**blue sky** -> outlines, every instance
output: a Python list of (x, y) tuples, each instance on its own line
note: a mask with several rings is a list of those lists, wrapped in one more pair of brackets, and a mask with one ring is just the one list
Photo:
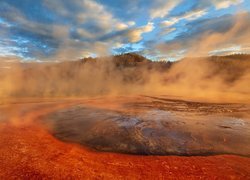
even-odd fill
[(183, 57), (188, 56), (222, 55), (241, 52), (246, 53), (250, 53), (250, 0), (139, 0), (40, 0), (0, 0), (0, 58), (15, 58), (27, 61), (33, 60), (46, 61), (54, 61), (73, 60), (90, 56), (100, 56), (132, 52), (136, 52), (154, 60), (177, 60)]

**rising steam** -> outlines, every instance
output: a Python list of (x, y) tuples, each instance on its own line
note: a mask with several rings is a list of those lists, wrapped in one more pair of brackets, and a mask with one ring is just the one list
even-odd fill
[(205, 58), (185, 59), (175, 63), (152, 62), (140, 56), (133, 54), (128, 54), (109, 58), (91, 59), (85, 59), (81, 61), (57, 63), (45, 64), (33, 63), (35, 64), (16, 64), (1, 73), (0, 94), (0, 98), (37, 97), (81, 97), (115, 95), (165, 95), (180, 96), (187, 99), (203, 98), (203, 100), (220, 101), (249, 101), (250, 97), (250, 88), (249, 84), (250, 80), (250, 60), (249, 56), (236, 56)]

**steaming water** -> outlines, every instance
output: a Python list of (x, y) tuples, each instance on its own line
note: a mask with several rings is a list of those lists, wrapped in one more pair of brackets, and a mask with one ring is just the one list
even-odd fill
[[(124, 109), (106, 109), (98, 107), (89, 106), (84, 104), (65, 109), (54, 113), (45, 118), (43, 122), (47, 125), (54, 136), (64, 141), (77, 143), (94, 149), (100, 151), (105, 151), (134, 154), (169, 155), (198, 155), (221, 154), (236, 154), (246, 156), (250, 156), (250, 119), (244, 115), (243, 111), (236, 105), (225, 104), (224, 106), (216, 104), (203, 104), (192, 102), (191, 106), (184, 110), (180, 108), (184, 102), (166, 100), (164, 105), (157, 108), (156, 103), (151, 107), (147, 102), (129, 106), (125, 106)], [(223, 113), (215, 113), (221, 109), (223, 109)], [(175, 109), (172, 107), (179, 107)]]

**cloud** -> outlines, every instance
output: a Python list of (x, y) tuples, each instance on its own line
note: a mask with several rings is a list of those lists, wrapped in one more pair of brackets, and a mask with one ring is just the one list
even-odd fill
[(230, 6), (234, 6), (239, 5), (245, 1), (243, 0), (209, 0), (211, 1), (205, 0), (199, 0), (193, 7), (193, 9), (197, 9), (208, 8), (214, 7), (217, 10), (229, 8)]
[(181, 20), (185, 20), (185, 23), (188, 23), (189, 21), (193, 21), (202, 17), (206, 14), (207, 14), (207, 9), (194, 9), (196, 10), (188, 11), (181, 15), (172, 17), (167, 20), (163, 21), (159, 23), (159, 30), (158, 37), (161, 38), (163, 36), (165, 36), (171, 33), (171, 32), (178, 31), (178, 29), (175, 25), (181, 21)]
[(64, 61), (80, 59), (80, 58), (87, 57), (91, 56), (92, 54), (96, 54), (99, 56), (107, 55), (109, 52), (109, 48), (110, 48), (109, 44), (102, 42), (86, 42), (76, 41), (69, 39), (66, 41), (65, 39), (64, 41), (57, 50), (55, 54), (54, 55), (49, 57), (48, 60), (59, 60)]
[(163, 0), (155, 0), (153, 3), (152, 8), (150, 10), (150, 15), (151, 19), (158, 18), (162, 18), (169, 14), (171, 10), (173, 10), (176, 6), (180, 4), (182, 0), (167, 0), (169, 1)]
[(127, 36), (129, 40), (129, 42), (134, 43), (135, 43), (141, 40), (142, 38), (142, 34), (150, 32), (154, 29), (154, 24), (151, 22), (150, 21), (147, 25), (140, 27), (132, 29), (127, 32)]
[(214, 5), (216, 9), (224, 9), (229, 7), (233, 5), (237, 5), (242, 3), (244, 0), (213, 0), (211, 1), (213, 5)]
[(169, 27), (177, 23), (179, 20), (178, 18), (171, 18), (170, 20), (166, 20), (161, 22), (160, 25), (162, 27)]
[(130, 21), (126, 23), (118, 23), (116, 24), (116, 28), (115, 29), (119, 31), (121, 30), (125, 30), (128, 29), (136, 24), (134, 21)]
[(69, 2), (62, 3), (61, 1), (57, 0), (53, 1), (47, 0), (45, 0), (45, 4), (48, 8), (52, 10), (58, 14), (65, 17), (66, 18), (70, 18), (72, 23), (74, 24), (71, 25), (85, 27), (83, 26), (91, 27), (91, 31), (88, 32), (96, 35), (94, 36), (101, 36), (104, 34), (110, 33), (112, 31), (117, 29), (119, 30), (128, 28), (129, 25), (119, 20), (101, 4), (95, 1), (89, 0), (73, 0)]
[(240, 45), (233, 45), (235, 46), (230, 46), (219, 49), (213, 50), (209, 52), (209, 55), (224, 55), (233, 54), (241, 52), (241, 50), (242, 50)]
[(217, 9), (224, 9), (229, 7), (233, 5), (238, 5), (245, 1), (243, 0), (214, 0), (210, 1), (204, 0), (200, 0), (202, 1), (197, 2), (192, 8), (187, 11), (186, 11), (180, 15), (171, 17), (166, 20), (162, 21), (160, 24), (161, 27), (169, 27), (174, 25), (180, 21), (182, 20), (191, 21), (192, 21), (204, 16), (205, 15), (209, 12), (209, 8), (212, 6), (213, 6)]
[[(0, 5), (0, 15), (8, 25), (3, 30), (5, 34), (5, 39), (8, 39), (9, 43), (8, 47), (12, 52), (21, 57), (30, 56), (34, 56), (41, 57), (48, 53), (52, 48), (56, 48), (57, 43), (53, 34), (53, 25), (51, 25), (31, 20), (26, 16), (20, 10), (13, 6), (3, 1)], [(3, 37), (0, 41), (4, 41)]]
[(161, 29), (160, 33), (159, 34), (160, 36), (164, 36), (176, 30), (177, 29), (173, 27), (171, 28), (167, 28)]
[(243, 45), (250, 42), (250, 13), (242, 13), (235, 15), (227, 15), (214, 19), (197, 20), (188, 24), (187, 25), (188, 30), (181, 33), (173, 40), (163, 43), (156, 45), (157, 49), (162, 52), (166, 51), (179, 50), (186, 50), (186, 55), (192, 55), (203, 56), (208, 55), (208, 53), (217, 49), (221, 49), (227, 47), (231, 45)]
[(203, 16), (207, 13), (207, 10), (205, 9), (200, 9), (196, 10), (190, 11), (179, 17), (179, 19), (194, 20), (199, 18)]
[(128, 24), (130, 26), (134, 26), (136, 24), (135, 21), (129, 21)]
[(114, 32), (106, 35), (104, 36), (100, 39), (98, 40), (110, 42), (113, 41), (115, 41), (117, 45), (117, 42), (120, 42), (124, 44), (129, 43), (136, 43), (143, 39), (142, 35), (145, 33), (148, 33), (154, 30), (155, 26), (154, 27), (154, 23), (150, 22), (149, 21), (146, 25), (137, 27), (131, 27), (128, 29), (123, 30)]
[[(53, 23), (41, 22), (28, 17), (23, 9), (19, 9), (8, 2), (0, 2), (2, 13), (0, 11), (0, 17), (4, 18), (6, 21), (1, 21), (1, 26), (6, 26), (6, 22), (8, 22), (13, 25), (5, 28), (5, 34), (8, 33), (10, 38), (14, 40), (12, 45), (15, 52), (19, 50), (22, 54), (22, 57), (34, 57), (40, 59), (53, 59), (58, 58), (58, 60), (73, 59), (94, 53), (100, 55), (105, 55), (109, 53), (112, 46), (116, 43), (122, 43), (123, 39), (120, 38), (121, 42), (114, 42), (114, 40), (102, 41), (99, 40), (111, 33), (115, 33), (121, 31), (129, 32), (129, 39), (134, 40), (137, 33), (140, 37), (140, 31), (141, 33), (147, 32), (150, 26), (146, 26), (141, 28), (131, 28), (135, 25), (134, 21), (123, 22), (118, 19), (102, 5), (95, 1), (87, 0), (83, 0), (61, 1), (57, 0), (53, 1), (44, 0), (43, 4), (54, 19)], [(20, 44), (21, 41), (14, 41), (20, 37), (30, 43)], [(23, 51), (20, 45), (25, 45), (27, 50)]]
[(190, 21), (195, 20), (205, 15), (206, 13), (207, 15), (207, 10), (205, 9), (198, 9), (196, 10), (188, 11), (185, 13), (179, 16), (177, 16), (173, 17), (168, 20), (162, 21), (160, 24), (161, 27), (168, 27), (172, 26), (182, 20)]
[(8, 4), (8, 3), (3, 2), (0, 4), (1, 6), (0, 10), (2, 11), (0, 15), (7, 21), (7, 24), (9, 21), (9, 28), (15, 28), (26, 31), (35, 33), (41, 35), (46, 35), (49, 33), (50, 29), (50, 28), (48, 25), (34, 21), (32, 21), (28, 20), (20, 10)]
[[(195, 40), (205, 32), (209, 34), (214, 33), (226, 32), (225, 30), (231, 27), (236, 22), (228, 20), (226, 16), (209, 20), (203, 20), (219, 9), (226, 8), (235, 5), (239, 5), (243, 0), (230, 1), (230, 0), (213, 1), (202, 0), (198, 1), (188, 9), (182, 7), (184, 0), (171, 0), (167, 1), (163, 0), (150, 1), (134, 0), (122, 0), (118, 2), (110, 1), (80, 0), (41, 0), (9, 1), (0, 1), (0, 47), (2, 56), (15, 55), (27, 59), (34, 59), (45, 60), (52, 59), (63, 60), (79, 58), (93, 54), (98, 55), (106, 55), (119, 48), (128, 49), (134, 45), (145, 44), (140, 50), (144, 50), (148, 48), (154, 48), (155, 43), (161, 46), (180, 51), (186, 48), (190, 49), (191, 39)], [(172, 42), (162, 43), (165, 39), (174, 39)], [(228, 37), (228, 39), (234, 41), (233, 37)], [(153, 45), (148, 45), (149, 40)], [(234, 45), (234, 43), (228, 45), (229, 47)], [(214, 24), (210, 26), (209, 23)]]
[(128, 28), (128, 25), (124, 23), (120, 23), (116, 25), (116, 29), (119, 30), (123, 30)]

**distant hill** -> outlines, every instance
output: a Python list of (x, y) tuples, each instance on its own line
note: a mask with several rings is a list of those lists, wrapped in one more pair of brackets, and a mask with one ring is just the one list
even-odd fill
[(136, 67), (141, 66), (151, 68), (157, 68), (161, 69), (168, 68), (171, 66), (171, 62), (165, 61), (160, 61), (162, 62), (157, 61), (153, 61), (146, 58), (145, 57), (135, 53), (125, 53), (125, 54), (110, 56), (106, 57), (94, 58), (88, 57), (90, 58), (84, 58), (79, 60), (80, 63), (96, 63), (97, 61), (112, 62), (115, 66), (119, 68)]

